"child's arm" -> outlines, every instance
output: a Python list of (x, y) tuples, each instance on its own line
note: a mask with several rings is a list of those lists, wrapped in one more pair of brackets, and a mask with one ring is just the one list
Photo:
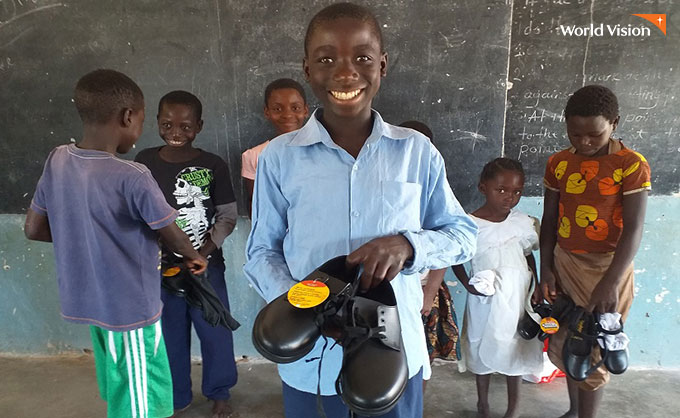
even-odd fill
[[(429, 178), (423, 183), (422, 194), (429, 197), (426, 202), (420, 209), (423, 215), (420, 229), (412, 231), (408, 230), (396, 235), (377, 238), (366, 243), (348, 255), (347, 260), (349, 264), (363, 264), (364, 271), (361, 277), (361, 288), (365, 289), (375, 286), (382, 280), (391, 280), (402, 271), (407, 275), (412, 275), (425, 269), (435, 270), (466, 262), (475, 254), (478, 229), (474, 221), (466, 214), (452, 192), (447, 179), (443, 159), (435, 147), (431, 145)], [(405, 213), (404, 216), (412, 216), (412, 213)]]
[(244, 266), (244, 272), (247, 278), (259, 295), (269, 302), (285, 292), (296, 283), (287, 265), (283, 250), (283, 241), (288, 230), (287, 213), (289, 204), (282, 192), (278, 179), (280, 178), (278, 161), (273, 156), (271, 161), (267, 158), (266, 149), (259, 159), (256, 178), (257, 188), (253, 197), (253, 224), (246, 246), (246, 262)]
[(532, 252), (531, 254), (527, 255), (526, 258), (527, 263), (531, 271), (533, 276), (532, 278), (534, 282), (534, 291), (531, 298), (532, 303), (536, 304), (541, 302), (541, 290), (539, 285), (536, 265), (536, 261)]
[(474, 286), (469, 284), (470, 279), (463, 265), (452, 265), (452, 270), (457, 278), (470, 294), (481, 296), (487, 296), (475, 290)]
[(254, 187), (254, 180), (250, 179), (244, 177), (243, 179), (245, 184), (248, 195), (248, 210), (249, 216), (252, 220), (252, 199)]
[(423, 305), (421, 312), (422, 315), (429, 315), (433, 305), (434, 299), (444, 279), (446, 268), (443, 269), (431, 270), (427, 273), (427, 280), (426, 284), (423, 289), (424, 296)]
[(26, 239), (47, 242), (52, 242), (51, 230), (50, 229), (48, 217), (39, 214), (29, 208), (27, 213), (24, 230)]
[(641, 241), (646, 210), (648, 191), (643, 191), (623, 196), (623, 228), (612, 262), (604, 276), (596, 286), (591, 295), (590, 302), (586, 309), (602, 313), (616, 312), (619, 294), (618, 289), (623, 274), (632, 262)]
[(203, 246), (199, 249), (199, 253), (205, 257), (211, 254), (216, 249), (222, 246), (224, 241), (233, 231), (236, 225), (237, 211), (236, 201), (230, 203), (216, 206), (215, 208), (214, 223), (206, 236), (206, 241)]
[(554, 303), (557, 295), (553, 270), (553, 253), (557, 240), (557, 226), (559, 210), (559, 192), (554, 191), (546, 188), (544, 196), (544, 209), (540, 231), (540, 252), (541, 268), (540, 281), (541, 289), (544, 299), (550, 303)]
[(168, 225), (157, 230), (165, 246), (172, 251), (183, 256), (185, 265), (191, 269), (194, 274), (200, 274), (204, 272), (207, 266), (208, 261), (194, 249), (187, 235), (173, 222)]

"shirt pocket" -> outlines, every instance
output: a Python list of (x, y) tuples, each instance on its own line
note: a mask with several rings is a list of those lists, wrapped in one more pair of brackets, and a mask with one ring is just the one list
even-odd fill
[(421, 227), (420, 205), (422, 189), (421, 184), (395, 181), (383, 181), (381, 184), (382, 206), (382, 215), (383, 231), (387, 234), (396, 233), (407, 230), (412, 231), (419, 231)]

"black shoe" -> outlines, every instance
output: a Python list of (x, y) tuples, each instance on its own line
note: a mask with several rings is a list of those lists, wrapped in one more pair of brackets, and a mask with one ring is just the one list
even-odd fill
[(401, 331), (395, 296), (391, 284), (384, 279), (379, 285), (362, 294), (357, 294), (346, 307), (345, 318), (344, 336), (340, 341), (344, 348), (342, 368), (336, 382), (336, 389), (349, 409), (360, 415), (372, 416), (385, 414), (393, 408), (405, 390), (408, 379), (408, 367), (401, 337)]
[(345, 255), (330, 260), (307, 276), (304, 280), (316, 280), (325, 283), (330, 291), (329, 297), (319, 305), (311, 308), (299, 308), (292, 305), (288, 299), (288, 293), (283, 294), (264, 307), (258, 314), (253, 325), (252, 342), (258, 352), (268, 359), (276, 363), (289, 363), (299, 360), (310, 352), (321, 335), (321, 329), (326, 321), (337, 314), (358, 288), (359, 267), (348, 267), (345, 262)]
[(568, 326), (568, 319), (570, 315), (575, 307), (575, 305), (571, 299), (565, 295), (560, 294), (551, 306), (551, 311), (549, 316), (556, 322), (557, 327), (553, 329), (553, 333), (548, 333), (541, 330), (538, 335), (539, 341), (544, 341), (557, 332), (561, 326)]
[(569, 330), (568, 337), (564, 344), (562, 352), (565, 369), (565, 373), (571, 378), (576, 381), (583, 381), (596, 369), (603, 363), (601, 362), (591, 367), (591, 352), (597, 338), (597, 326), (592, 313), (586, 311), (580, 307), (576, 307), (572, 312), (569, 318)]
[(162, 274), (161, 285), (165, 290), (177, 296), (185, 298), (187, 304), (200, 310), (203, 318), (207, 323), (213, 327), (221, 325), (233, 331), (240, 327), (240, 323), (233, 318), (220, 299), (209, 281), (206, 273), (195, 275), (186, 267), (181, 259), (172, 255), (167, 255), (162, 258), (161, 267)]
[(628, 366), (628, 361), (629, 357), (627, 348), (622, 350), (608, 351), (601, 347), (602, 355), (605, 356), (605, 352), (606, 350), (606, 355), (604, 363), (607, 370), (613, 374), (622, 374), (627, 370)]
[[(540, 334), (544, 336), (540, 326), (528, 312), (525, 312), (524, 316), (518, 324), (517, 331), (520, 336), (526, 340), (530, 340)], [(534, 313), (538, 314), (542, 318), (550, 317), (552, 309), (549, 304), (542, 303), (540, 304), (533, 304), (532, 307)]]
[[(601, 342), (600, 346), (602, 359), (607, 370), (613, 374), (622, 374), (627, 370), (629, 357), (627, 348), (620, 350), (612, 350), (607, 347), (606, 340), (603, 335), (599, 339)], [(623, 332), (623, 325), (621, 322), (619, 328), (612, 330), (606, 330), (599, 325), (599, 315), (596, 314), (595, 319), (598, 325), (598, 331), (603, 334), (610, 335), (616, 335)]]

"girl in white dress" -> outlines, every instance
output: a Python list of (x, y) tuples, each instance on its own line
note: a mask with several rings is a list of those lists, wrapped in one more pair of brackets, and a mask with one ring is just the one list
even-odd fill
[(519, 389), (522, 375), (539, 372), (542, 367), (542, 343), (536, 339), (524, 340), (517, 333), (517, 326), (524, 313), (528, 296), (537, 302), (539, 297), (538, 290), (529, 296), (536, 269), (532, 250), (538, 249), (537, 220), (521, 212), (514, 210), (522, 194), (524, 183), (524, 173), (520, 162), (506, 158), (498, 158), (485, 165), (480, 178), (479, 189), (486, 199), (485, 204), (471, 214), (478, 225), (479, 231), (476, 254), (472, 260), (469, 276), (462, 265), (453, 266), (453, 271), (469, 292), (464, 317), (462, 336), (462, 358), (459, 364), (460, 372), (468, 370), (476, 375), (478, 398), (477, 408), (480, 417), (489, 417), (488, 392), (491, 373), (500, 373), (507, 376), (508, 405), (504, 418), (519, 417)]

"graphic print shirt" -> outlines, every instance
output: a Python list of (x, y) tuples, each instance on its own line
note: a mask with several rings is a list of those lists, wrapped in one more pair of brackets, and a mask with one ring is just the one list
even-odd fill
[[(230, 179), (228, 167), (222, 158), (214, 154), (201, 150), (199, 155), (195, 158), (186, 162), (176, 163), (167, 162), (160, 157), (159, 151), (161, 147), (144, 149), (136, 156), (135, 160), (147, 166), (158, 183), (168, 203), (178, 211), (178, 216), (175, 222), (189, 237), (194, 248), (198, 250), (206, 241), (209, 230), (212, 225), (216, 206), (232, 203), (235, 199)], [(211, 256), (222, 258), (221, 250), (219, 247)]]

